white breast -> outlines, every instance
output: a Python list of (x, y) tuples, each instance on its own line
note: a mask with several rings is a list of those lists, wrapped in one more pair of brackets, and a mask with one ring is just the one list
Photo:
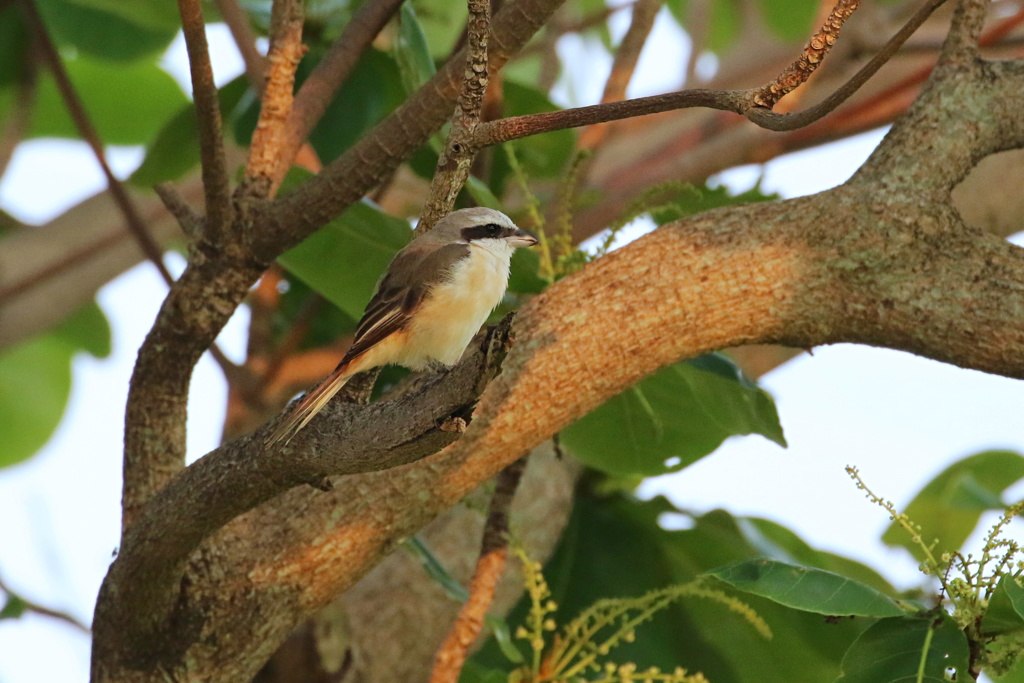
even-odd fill
[(509, 277), (509, 263), (513, 249), (504, 240), (477, 240), (470, 244), (470, 255), (455, 265), (448, 280), (434, 287), (431, 293), (415, 313), (408, 331), (410, 336), (405, 357), (397, 362), (413, 369), (421, 369), (435, 363), (451, 366), (458, 362), (468, 344), (503, 297)]

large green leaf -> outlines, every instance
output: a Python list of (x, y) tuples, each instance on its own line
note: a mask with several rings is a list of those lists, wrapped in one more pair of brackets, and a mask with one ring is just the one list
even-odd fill
[(757, 558), (733, 563), (706, 573), (741, 591), (761, 596), (785, 606), (800, 610), (826, 615), (843, 616), (886, 617), (903, 615), (904, 611), (892, 600), (871, 587), (844, 576), (819, 569), (799, 566), (764, 558)]
[(765, 23), (778, 37), (788, 42), (806, 41), (811, 35), (814, 25), (815, 18), (820, 6), (819, 0), (761, 0), (760, 5), (761, 13)]
[[(144, 160), (128, 180), (133, 184), (148, 187), (161, 183), (178, 179), (200, 164), (201, 156), (198, 134), (198, 125), (194, 105), (189, 102), (181, 106), (159, 132), (148, 147)], [(218, 94), (222, 114), (226, 120), (230, 120), (236, 107), (250, 89), (246, 76), (240, 76), (221, 88)]]
[(139, 26), (146, 27), (160, 31), (180, 28), (180, 16), (176, 4), (165, 0), (70, 0), (75, 4), (85, 8), (108, 12), (116, 15)]
[[(921, 527), (920, 537), (927, 545), (936, 540), (939, 552), (958, 550), (976, 527), (982, 514), (986, 511), (1005, 507), (1000, 497), (1003, 491), (1024, 476), (1024, 455), (1009, 451), (987, 451), (966, 458), (948, 467), (921, 490), (905, 510), (910, 519)], [(913, 543), (909, 534), (893, 522), (881, 538), (887, 545), (904, 547), (919, 560), (923, 560), (923, 552)]]
[(155, 27), (133, 22), (120, 13), (68, 0), (37, 0), (36, 4), (53, 38), (62, 46), (70, 46), (88, 56), (109, 60), (130, 61), (149, 56), (155, 56), (164, 51), (176, 34), (178, 28), (173, 24), (162, 27)]
[[(563, 625), (599, 598), (635, 597), (666, 586), (689, 582), (711, 568), (758, 556), (758, 549), (749, 544), (740, 528), (743, 522), (720, 510), (692, 518), (692, 529), (668, 531), (656, 522), (661, 514), (679, 514), (664, 498), (642, 502), (620, 494), (602, 498), (585, 491), (577, 497), (572, 517), (559, 547), (544, 571), (558, 607), (556, 621)], [(832, 681), (838, 674), (842, 655), (871, 620), (860, 618), (836, 620), (793, 610), (756, 596), (737, 595), (768, 623), (774, 634), (771, 640), (764, 639), (745, 619), (710, 601), (692, 599), (675, 604), (636, 631), (635, 641), (616, 648), (614, 661), (635, 662), (640, 670), (653, 665), (669, 670), (678, 665), (692, 672), (702, 672), (713, 683), (792, 683), (796, 681)], [(475, 660), (486, 669), (510, 668), (494, 644), (488, 643)], [(513, 630), (521, 623), (529, 604), (524, 599), (507, 618)]]
[[(139, 62), (125, 63), (109, 63), (80, 57), (64, 60), (68, 74), (86, 110), (102, 141), (107, 144), (144, 144), (154, 137), (168, 119), (188, 100), (173, 78), (154, 63)], [(40, 79), (37, 103), (30, 131), (31, 136), (79, 138), (77, 129), (69, 115), (52, 77), (47, 74)]]
[(988, 635), (995, 635), (1024, 630), (1024, 588), (1012, 577), (1008, 575), (1003, 575), (992, 596), (985, 612), (982, 624), (982, 632)]
[(410, 3), (402, 3), (400, 10), (399, 30), (395, 43), (395, 55), (401, 73), (402, 81), (407, 93), (411, 93), (415, 91), (434, 75), (436, 68), (428, 47), (426, 36), (413, 8)]
[(758, 433), (784, 446), (785, 442), (773, 401), (770, 396), (745, 377), (730, 361), (721, 355), (713, 354), (668, 366), (594, 410), (562, 432), (563, 441), (574, 454), (589, 465), (616, 475), (653, 475), (680, 470), (713, 451), (729, 436)]
[[(865, 631), (848, 650), (842, 661), (842, 674), (834, 683), (947, 683), (951, 680), (969, 681), (969, 650), (966, 637), (953, 618), (943, 613), (936, 617), (893, 617), (881, 620)], [(957, 678), (947, 678), (947, 669), (955, 671)]]
[(5, 435), (0, 442), (0, 468), (26, 460), (47, 442), (60, 422), (70, 394), (71, 382), (71, 359), (77, 351), (84, 350), (100, 358), (110, 353), (110, 331), (105, 317), (93, 302), (78, 311), (54, 331), (10, 347), (0, 354), (0, 434)]
[(413, 235), (406, 221), (389, 216), (367, 203), (356, 203), (338, 218), (322, 228), (314, 235), (279, 257), (278, 261), (292, 273), (352, 317), (358, 320), (371, 296), (376, 283), (397, 251), (407, 244)]

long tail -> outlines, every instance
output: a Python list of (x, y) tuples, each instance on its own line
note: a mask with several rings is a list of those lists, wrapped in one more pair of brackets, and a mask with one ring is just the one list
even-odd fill
[(265, 446), (271, 446), (283, 440), (286, 444), (299, 431), (307, 425), (317, 413), (319, 413), (355, 373), (350, 371), (349, 364), (342, 364), (337, 368), (311, 391), (294, 405), (290, 411), (271, 434), (265, 439)]

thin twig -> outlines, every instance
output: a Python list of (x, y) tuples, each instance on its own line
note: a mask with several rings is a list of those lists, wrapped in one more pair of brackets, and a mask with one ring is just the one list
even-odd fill
[(273, 179), (275, 185), (279, 184), (303, 142), (323, 116), (336, 91), (349, 75), (363, 52), (398, 9), (403, 0), (375, 0), (362, 3), (342, 32), (304, 82), (295, 96), (287, 121), (280, 153), (281, 163)]
[(928, 0), (924, 6), (909, 20), (873, 59), (824, 101), (800, 113), (778, 114), (758, 105), (754, 99), (761, 89), (745, 90), (723, 90), (693, 89), (624, 101), (538, 114), (507, 118), (479, 125), (473, 142), (479, 148), (551, 131), (692, 107), (703, 107), (733, 112), (745, 116), (758, 126), (775, 131), (787, 131), (803, 127), (827, 115), (859, 89), (881, 66), (885, 64), (906, 40), (944, 0)]
[(268, 197), (277, 185), (273, 179), (284, 176), (276, 171), (282, 164), (282, 150), (286, 137), (286, 123), (292, 108), (296, 69), (306, 50), (302, 42), (304, 11), (302, 0), (277, 0), (273, 5), (271, 24), (271, 41), (268, 58), (269, 68), (261, 100), (260, 115), (253, 134), (245, 179), (238, 189), (238, 195), (262, 199)]
[(959, 0), (954, 10), (950, 28), (945, 41), (940, 59), (940, 63), (964, 59), (971, 60), (977, 58), (979, 51), (979, 38), (982, 32), (988, 7), (990, 0)]
[(193, 209), (170, 183), (162, 183), (152, 187), (170, 213), (174, 216), (183, 231), (190, 240), (197, 238), (201, 232), (203, 224), (202, 216)]
[(221, 16), (227, 25), (235, 43), (238, 48), (244, 62), (246, 75), (251, 84), (258, 92), (262, 92), (264, 85), (264, 76), (266, 69), (266, 59), (258, 50), (256, 44), (256, 36), (252, 29), (247, 15), (240, 5), (237, 0), (214, 0)]
[(230, 195), (230, 183), (227, 170), (222, 134), (222, 121), (217, 90), (213, 76), (205, 30), (205, 23), (199, 0), (177, 0), (189, 59), (194, 102), (197, 114), (202, 161), (202, 174), (206, 201), (207, 233), (215, 244), (230, 228), (233, 217), (233, 208)]
[(7, 116), (3, 129), (0, 133), (0, 178), (4, 174), (16, 147), (22, 140), (29, 127), (31, 120), (38, 76), (33, 49), (24, 50), (23, 63), (18, 71), (16, 88), (10, 112)]
[[(641, 52), (646, 42), (662, 4), (660, 0), (639, 0), (633, 7), (631, 23), (616, 52), (610, 73), (606, 82), (601, 102), (605, 103), (625, 99), (627, 87), (633, 75)], [(590, 127), (583, 131), (579, 144), (580, 149), (595, 150), (608, 135), (608, 123), (602, 123)]]
[(146, 229), (144, 222), (120, 181), (113, 173), (106, 160), (103, 145), (69, 77), (61, 59), (32, 0), (19, 0), (25, 18), (36, 38), (43, 55), (52, 73), (61, 96), (77, 129), (92, 151), (106, 179), (112, 196), (125, 218), (127, 226), (144, 254), (157, 268), (166, 283), (171, 284), (174, 280), (163, 262), (161, 250)]
[(859, 6), (859, 0), (839, 0), (826, 19), (823, 25), (807, 44), (799, 57), (785, 69), (775, 80), (761, 88), (754, 96), (755, 103), (771, 110), (780, 99), (806, 81), (822, 62), (836, 42), (843, 26), (847, 20)]
[(468, 177), (470, 167), (478, 149), (473, 143), (475, 131), (480, 123), (482, 105), (489, 81), (488, 58), (488, 48), (490, 24), (490, 0), (467, 0), (469, 15), (467, 23), (468, 49), (462, 87), (456, 106), (448, 139), (439, 156), (429, 195), (417, 226), (417, 233), (421, 234), (430, 230), (437, 221), (452, 210), (457, 195)]
[(51, 617), (62, 621), (76, 628), (86, 634), (90, 634), (91, 630), (86, 624), (70, 614), (46, 607), (27, 599), (20, 594), (14, 591), (0, 578), (0, 591), (19, 602), (21, 606), (24, 610), (45, 616)]
[(436, 654), (430, 683), (457, 683), (470, 647), (480, 634), (488, 610), (493, 601), (496, 587), (504, 571), (507, 560), (510, 507), (528, 460), (525, 456), (507, 466), (498, 474), (495, 489), (490, 502), (480, 553), (469, 588), (469, 597), (460, 610), (455, 622)]

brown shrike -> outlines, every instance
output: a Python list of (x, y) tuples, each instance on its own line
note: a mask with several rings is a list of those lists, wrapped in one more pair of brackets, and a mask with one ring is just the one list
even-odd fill
[(357, 327), (352, 344), (335, 370), (295, 404), (266, 441), (267, 445), (289, 439), (306, 425), (355, 374), (383, 365), (395, 364), (418, 370), (437, 365), (450, 367), (457, 363), (469, 343), (504, 295), (508, 281), (511, 256), (516, 248), (537, 245), (537, 238), (518, 227), (503, 213), (485, 208), (469, 208), (452, 212), (439, 221), (432, 230), (415, 238), (395, 256), (379, 283)]

